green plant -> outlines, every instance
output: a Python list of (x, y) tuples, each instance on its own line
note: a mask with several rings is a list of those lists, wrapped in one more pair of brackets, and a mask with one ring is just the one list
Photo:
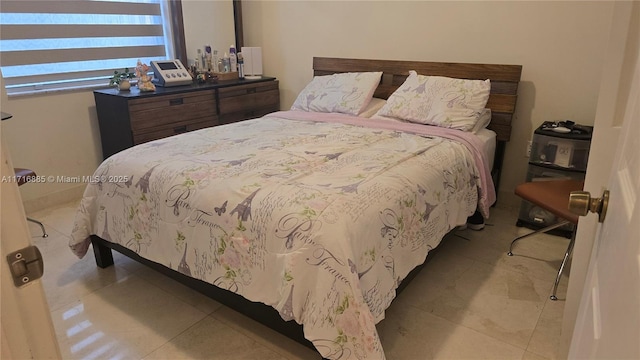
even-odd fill
[(121, 81), (135, 78), (135, 73), (129, 71), (129, 68), (125, 68), (123, 72), (120, 72), (117, 70), (114, 71), (114, 75), (110, 78), (109, 86), (119, 85)]

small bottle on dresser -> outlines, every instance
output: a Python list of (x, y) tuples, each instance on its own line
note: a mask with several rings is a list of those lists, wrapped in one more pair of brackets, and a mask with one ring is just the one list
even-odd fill
[(220, 70), (218, 66), (219, 61), (218, 50), (213, 50), (212, 67), (211, 71), (212, 70), (214, 72), (220, 72)]
[(224, 69), (225, 70), (221, 71), (225, 73), (230, 72), (230, 60), (229, 55), (225, 52), (223, 59), (223, 67)]
[(198, 50), (200, 65), (200, 69), (204, 70), (205, 71), (207, 70), (207, 66), (206, 57), (205, 53), (199, 49)]
[(209, 45), (205, 45), (205, 49), (206, 65), (205, 69), (210, 70), (212, 70), (212, 55), (211, 46)]
[(237, 63), (238, 71), (238, 75), (239, 79), (244, 79), (244, 62), (242, 53), (241, 52), (237, 54), (238, 60), (237, 58), (238, 65)]
[(202, 69), (202, 65), (201, 61), (202, 57), (202, 51), (199, 47), (197, 50), (197, 53), (195, 61), (195, 66), (197, 70), (198, 70)]
[(229, 53), (230, 67), (230, 71), (232, 72), (236, 72), (237, 70), (237, 59), (236, 50), (234, 45), (232, 45), (231, 44)]

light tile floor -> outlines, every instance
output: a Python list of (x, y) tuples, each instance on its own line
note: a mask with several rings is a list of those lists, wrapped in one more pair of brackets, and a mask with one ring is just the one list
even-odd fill
[[(568, 276), (563, 276), (558, 293), (559, 301), (549, 300), (556, 272), (569, 240), (562, 237), (539, 235), (520, 241), (514, 251), (515, 257), (505, 255), (511, 239), (530, 230), (515, 226), (517, 212), (493, 207), (491, 218), (483, 231), (464, 230), (448, 236), (437, 254), (389, 308), (385, 319), (377, 327), (388, 359), (556, 359)], [(50, 236), (43, 239), (37, 225), (29, 224), (33, 241), (43, 253), (45, 264), (44, 286), (63, 357), (72, 359), (320, 359), (317, 353), (170, 279), (124, 256), (114, 253), (115, 266), (105, 269), (97, 268), (91, 252), (82, 260), (76, 259), (67, 246), (78, 201), (28, 214), (44, 223)]]

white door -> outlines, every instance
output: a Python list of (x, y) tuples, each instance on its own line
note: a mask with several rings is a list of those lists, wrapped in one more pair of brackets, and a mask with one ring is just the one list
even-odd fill
[[(2, 133), (0, 124), (0, 180), (0, 246), (0, 301), (1, 305), (0, 320), (0, 359), (57, 359), (61, 358), (48, 306), (40, 278), (19, 287), (15, 287), (6, 255), (32, 245), (23, 205), (17, 185), (11, 178), (14, 174), (10, 155), (2, 138)], [(6, 112), (5, 105), (7, 99), (0, 72), (0, 89), (2, 89), (2, 110)], [(6, 121), (20, 121), (14, 118)]]
[[(585, 188), (594, 197), (600, 197), (604, 188), (609, 189), (611, 195), (606, 220), (601, 224), (597, 224), (597, 215), (591, 214), (580, 220), (576, 242), (582, 246), (582, 250), (574, 255), (574, 261), (578, 261), (577, 268), (572, 267), (565, 314), (564, 325), (569, 326), (575, 321), (568, 357), (580, 359), (640, 359), (640, 242), (637, 237), (640, 232), (640, 135), (640, 4), (636, 2), (615, 3), (612, 24), (611, 45), (606, 59), (595, 125), (596, 130), (591, 148)], [(585, 262), (587, 266), (586, 277), (583, 270)], [(574, 306), (579, 300), (579, 308)]]
[(2, 166), (0, 174), (4, 179), (0, 186), (1, 217), (0, 222), (0, 261), (1, 309), (0, 317), (1, 321), (1, 331), (0, 359), (59, 359), (60, 355), (55, 335), (48, 305), (46, 301), (43, 288), (40, 279), (36, 280), (20, 287), (15, 287), (9, 268), (7, 255), (31, 245), (28, 227), (17, 184), (8, 179), (13, 175), (13, 168), (10, 161), (7, 157), (7, 150), (3, 141), (1, 154)]

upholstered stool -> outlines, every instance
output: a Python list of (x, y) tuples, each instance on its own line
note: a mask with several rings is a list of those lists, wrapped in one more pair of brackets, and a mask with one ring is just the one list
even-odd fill
[[(557, 223), (540, 229), (518, 237), (511, 242), (508, 255), (513, 256), (513, 248), (515, 243), (519, 240), (540, 233), (546, 232), (568, 224), (578, 225), (578, 215), (570, 212), (568, 208), (570, 195), (571, 191), (579, 191), (583, 189), (584, 182), (575, 180), (553, 180), (551, 181), (541, 181), (529, 182), (518, 185), (515, 190), (515, 194), (527, 201), (555, 215), (558, 219)], [(550, 300), (557, 300), (556, 294), (559, 281), (567, 261), (572, 252), (575, 240), (575, 230), (574, 230), (563, 260), (558, 270), (552, 294)]]
[[(14, 168), (18, 186), (20, 186), (29, 182), (29, 178), (35, 178), (36, 174), (33, 170), (21, 168)], [(42, 237), (44, 238), (48, 237), (44, 225), (40, 221), (27, 217), (27, 220), (39, 225), (42, 231), (43, 235)]]

